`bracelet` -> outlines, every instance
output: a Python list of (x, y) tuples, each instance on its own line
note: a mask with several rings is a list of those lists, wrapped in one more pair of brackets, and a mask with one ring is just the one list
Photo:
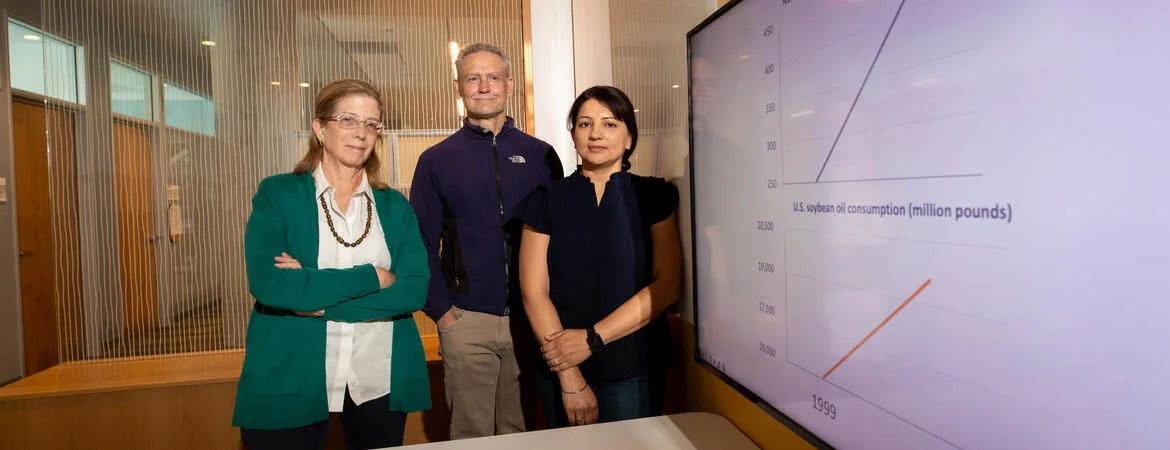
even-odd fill
[(565, 394), (573, 395), (578, 394), (582, 392), (589, 387), (588, 383), (587, 382), (584, 386), (575, 392), (564, 391), (562, 388), (562, 393)]

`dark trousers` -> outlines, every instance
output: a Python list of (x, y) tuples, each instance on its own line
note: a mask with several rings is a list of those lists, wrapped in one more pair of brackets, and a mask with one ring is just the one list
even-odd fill
[[(597, 399), (598, 404), (599, 422), (611, 422), (660, 415), (663, 409), (665, 394), (665, 372), (653, 369), (650, 374), (641, 375), (617, 381), (598, 383), (589, 383)], [(537, 377), (536, 383), (548, 428), (556, 428), (572, 425), (565, 412), (561, 387), (557, 375), (544, 369)]]
[[(402, 412), (389, 410), (389, 395), (356, 406), (347, 390), (343, 410), (340, 415), (348, 449), (369, 449), (398, 446), (402, 446), (406, 414)], [(329, 424), (328, 420), (301, 427), (269, 430), (242, 428), (241, 433), (242, 442), (251, 450), (274, 450), (278, 449), (301, 450), (319, 450), (324, 448)]]

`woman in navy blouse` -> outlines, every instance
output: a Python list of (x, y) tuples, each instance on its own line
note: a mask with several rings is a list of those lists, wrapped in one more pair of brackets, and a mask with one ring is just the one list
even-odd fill
[(611, 86), (596, 86), (581, 93), (572, 106), (567, 120), (582, 164), (572, 175), (532, 192), (516, 213), (525, 223), (520, 251), (520, 279), (524, 305), (550, 371), (538, 373), (537, 382), (548, 424), (553, 427), (630, 419), (661, 413), (665, 369), (672, 361), (669, 326), (663, 311), (678, 299), (681, 286), (681, 253), (676, 213), (678, 189), (663, 179), (629, 174), (629, 159), (638, 141), (634, 108), (625, 93)]

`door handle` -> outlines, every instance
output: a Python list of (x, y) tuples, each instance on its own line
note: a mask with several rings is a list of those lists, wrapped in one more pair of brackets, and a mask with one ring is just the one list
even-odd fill
[(18, 257), (26, 257), (31, 256), (35, 253), (30, 251), (28, 252), (19, 251), (18, 253)]

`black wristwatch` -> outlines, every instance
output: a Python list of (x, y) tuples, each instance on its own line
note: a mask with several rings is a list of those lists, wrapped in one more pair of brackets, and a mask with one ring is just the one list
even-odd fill
[(591, 326), (586, 329), (587, 335), (587, 343), (592, 353), (596, 354), (602, 350), (605, 345), (601, 337), (595, 330), (593, 326)]

